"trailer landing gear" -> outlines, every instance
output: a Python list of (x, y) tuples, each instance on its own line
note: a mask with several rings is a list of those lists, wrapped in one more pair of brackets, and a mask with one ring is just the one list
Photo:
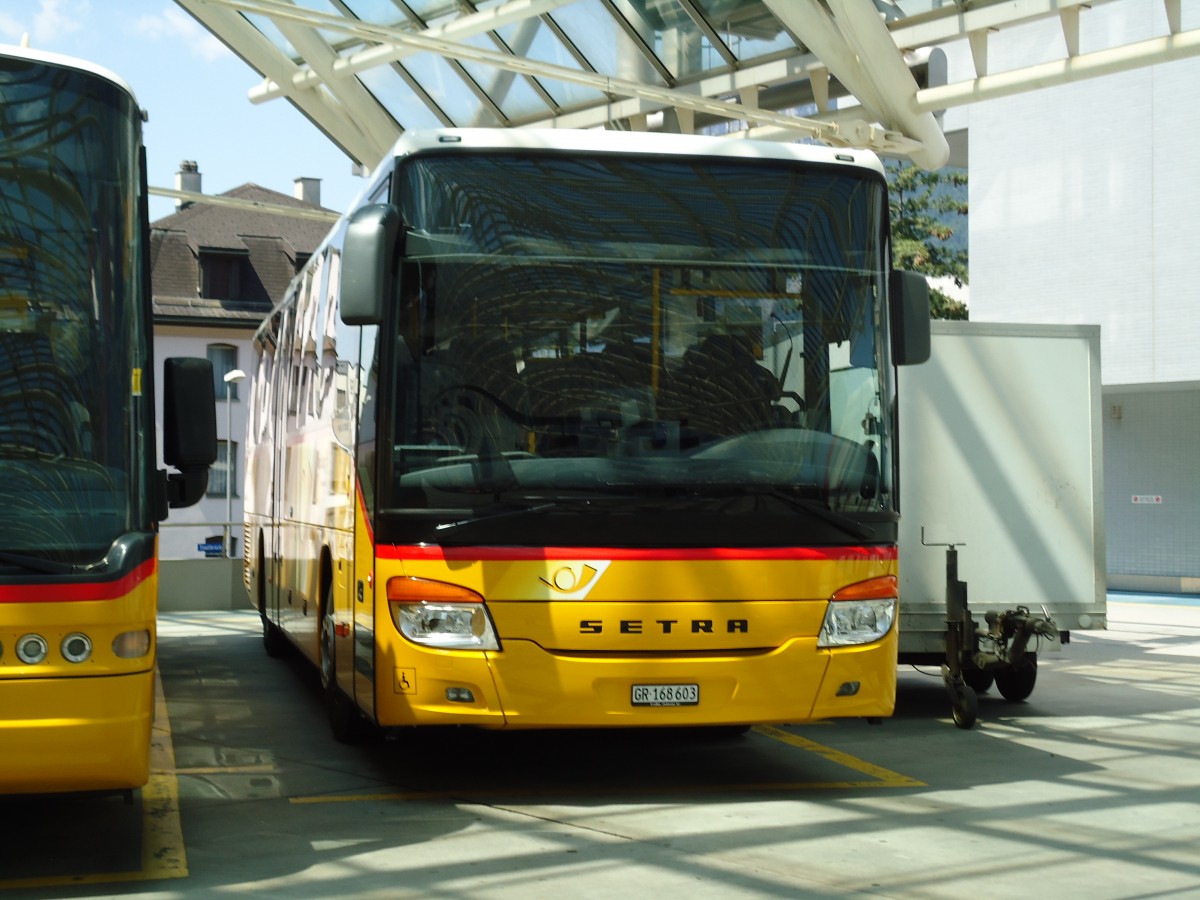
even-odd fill
[(1032, 694), (1037, 676), (1037, 654), (1029, 649), (1030, 640), (1035, 640), (1035, 647), (1044, 643), (1050, 649), (1061, 648), (1061, 637), (1057, 627), (1045, 610), (1041, 616), (1034, 615), (1024, 606), (998, 613), (990, 610), (985, 616), (986, 629), (977, 629), (967, 604), (967, 584), (958, 578), (957, 544), (926, 544), (922, 528), (922, 545), (946, 547), (946, 658), (941, 668), (946, 689), (950, 697), (954, 724), (963, 730), (973, 727), (978, 717), (978, 694), (988, 690), (993, 682), (1001, 695), (1010, 702), (1024, 701)]

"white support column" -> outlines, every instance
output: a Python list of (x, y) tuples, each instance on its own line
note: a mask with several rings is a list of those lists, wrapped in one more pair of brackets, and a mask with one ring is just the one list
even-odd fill
[(813, 66), (808, 71), (808, 77), (815, 104), (819, 112), (824, 113), (830, 111), (830, 95), (829, 90), (830, 74), (829, 69), (823, 66)]
[(1181, 5), (1182, 0), (1164, 0), (1165, 9), (1168, 21), (1169, 30), (1171, 34), (1178, 34), (1182, 30)]
[(694, 134), (695, 110), (684, 107), (670, 107), (664, 111), (663, 130), (669, 132), (688, 135)]
[(1072, 58), (1077, 57), (1080, 51), (1079, 38), (1080, 12), (1079, 7), (1068, 7), (1059, 11), (1059, 16), (1064, 36), (1068, 56)]
[(988, 41), (989, 31), (985, 28), (968, 33), (968, 38), (973, 62), (977, 78), (988, 74)]

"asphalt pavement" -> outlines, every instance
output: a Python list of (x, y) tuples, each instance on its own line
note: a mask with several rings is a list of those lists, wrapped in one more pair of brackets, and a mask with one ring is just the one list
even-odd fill
[(877, 727), (854, 721), (756, 729), (742, 736), (688, 732), (410, 733), (361, 746), (338, 745), (329, 734), (315, 676), (296, 660), (270, 660), (262, 651), (257, 618), (251, 611), (171, 613), (160, 618), (161, 697), (153, 778), (130, 804), (114, 797), (0, 798), (0, 897), (49, 898), (147, 897), (442, 898), (836, 897), (939, 898), (1200, 898), (1200, 597), (1113, 594), (1107, 632), (1077, 633), (1061, 653), (1042, 655), (1034, 696), (1021, 704), (982, 694), (976, 728), (957, 730), (937, 671), (901, 669), (897, 714)]

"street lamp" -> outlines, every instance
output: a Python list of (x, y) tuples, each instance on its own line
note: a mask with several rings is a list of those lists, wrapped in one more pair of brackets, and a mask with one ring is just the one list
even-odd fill
[(225, 461), (226, 491), (226, 521), (223, 532), (223, 550), (226, 558), (233, 558), (230, 538), (232, 522), (232, 398), (233, 384), (246, 378), (246, 373), (239, 369), (234, 369), (223, 375), (226, 388), (227, 420), (226, 457)]

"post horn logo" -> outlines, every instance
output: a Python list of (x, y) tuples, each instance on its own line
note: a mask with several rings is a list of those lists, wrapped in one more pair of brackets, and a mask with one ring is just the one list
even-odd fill
[(581, 562), (564, 565), (553, 571), (548, 577), (540, 576), (539, 580), (562, 599), (584, 599), (610, 564), (610, 560)]

